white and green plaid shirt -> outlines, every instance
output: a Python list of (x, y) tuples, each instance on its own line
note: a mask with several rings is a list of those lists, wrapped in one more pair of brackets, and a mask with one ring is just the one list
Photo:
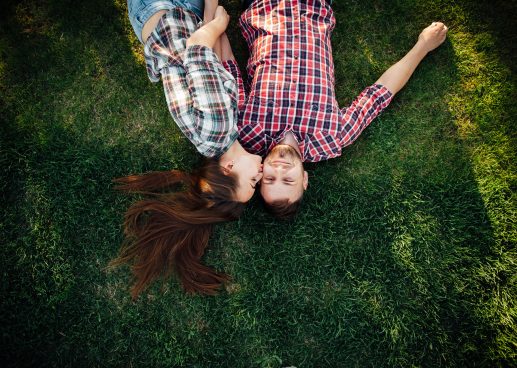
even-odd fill
[(195, 145), (198, 152), (207, 157), (217, 157), (223, 154), (238, 137), (237, 126), (239, 95), (242, 81), (237, 64), (233, 61), (225, 61), (223, 65), (211, 48), (197, 45), (186, 48), (186, 40), (198, 27), (195, 14), (183, 8), (175, 7), (163, 16), (145, 44), (144, 51), (148, 76), (152, 82), (158, 82), (161, 77), (167, 102), (171, 115), (185, 136)]

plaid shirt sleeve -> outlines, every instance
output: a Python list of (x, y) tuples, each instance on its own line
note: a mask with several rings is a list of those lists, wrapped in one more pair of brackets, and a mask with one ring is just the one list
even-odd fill
[(361, 133), (389, 104), (393, 98), (393, 94), (384, 86), (378, 84), (374, 84), (361, 92), (361, 93), (350, 106), (341, 110), (342, 116), (340, 127), (340, 146), (344, 147), (353, 143)]
[(212, 49), (202, 46), (195, 45), (187, 48), (184, 52), (182, 64), (174, 63), (161, 70), (161, 74), (165, 93), (169, 109), (178, 126), (201, 154), (208, 157), (216, 157), (223, 154), (237, 138), (237, 84), (231, 74), (225, 70)]
[(241, 112), (244, 107), (246, 99), (246, 94), (242, 77), (239, 66), (235, 60), (227, 60), (223, 61), (223, 65), (227, 71), (231, 73), (235, 79), (237, 83), (238, 91), (238, 108)]

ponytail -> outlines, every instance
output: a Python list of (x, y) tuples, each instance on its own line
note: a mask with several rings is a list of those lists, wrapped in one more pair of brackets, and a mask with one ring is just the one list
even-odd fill
[[(164, 172), (153, 172), (142, 175), (124, 177), (113, 180), (119, 185), (115, 188), (124, 192), (144, 194), (146, 198), (135, 203), (126, 211), (124, 225), (124, 234), (126, 239), (123, 244), (118, 257), (110, 262), (111, 268), (129, 262), (134, 278), (134, 282), (131, 288), (131, 295), (134, 300), (157, 278), (167, 279), (174, 271), (186, 293), (216, 294), (222, 283), (229, 280), (229, 276), (218, 272), (200, 262), (213, 230), (213, 224), (238, 219), (246, 205), (233, 199), (238, 185), (235, 177), (223, 172), (217, 161), (209, 159), (197, 172), (190, 174), (175, 170)], [(183, 191), (171, 192), (173, 188), (181, 185), (185, 187)]]

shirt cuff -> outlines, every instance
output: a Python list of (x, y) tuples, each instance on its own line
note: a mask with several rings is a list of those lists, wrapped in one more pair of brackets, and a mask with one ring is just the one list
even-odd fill
[(235, 70), (238, 72), (240, 71), (239, 67), (235, 59), (229, 59), (222, 62), (223, 66), (229, 71)]
[(370, 95), (374, 95), (376, 99), (378, 99), (381, 104), (387, 106), (391, 101), (393, 97), (393, 93), (387, 88), (384, 86), (380, 84), (374, 84), (367, 88), (367, 89)]
[(197, 151), (203, 156), (217, 159), (221, 157), (225, 153), (226, 153), (231, 146), (237, 139), (239, 135), (237, 129), (233, 129), (228, 132), (224, 140), (217, 142), (199, 142), (196, 146)]
[(220, 158), (223, 154), (227, 152), (228, 150), (233, 144), (237, 139), (239, 136), (237, 129), (234, 129), (230, 134), (229, 132), (229, 136), (226, 141), (224, 146), (220, 149), (214, 157), (216, 158)]
[(183, 63), (187, 69), (190, 65), (195, 65), (197, 64), (206, 65), (206, 63), (220, 63), (219, 59), (215, 53), (212, 49), (206, 46), (200, 45), (193, 45), (186, 48), (185, 51)]

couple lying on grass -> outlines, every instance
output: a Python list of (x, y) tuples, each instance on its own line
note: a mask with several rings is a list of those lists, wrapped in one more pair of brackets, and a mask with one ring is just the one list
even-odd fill
[[(201, 259), (215, 223), (238, 219), (259, 183), (260, 194), (272, 213), (283, 218), (294, 216), (308, 185), (308, 177), (302, 162), (316, 162), (340, 156), (343, 147), (351, 144), (382, 110), (386, 108), (394, 96), (406, 83), (422, 59), (445, 40), (448, 27), (436, 21), (421, 32), (415, 45), (404, 57), (392, 66), (372, 85), (363, 90), (349, 106), (341, 108), (335, 97), (331, 34), (336, 22), (329, 0), (247, 0), (240, 21), (242, 33), (248, 44), (250, 56), (247, 65), (249, 88), (246, 92), (225, 31), (230, 18), (216, 0), (128, 0), (129, 17), (138, 38), (143, 43), (148, 76), (154, 82), (162, 81), (167, 102), (172, 118), (206, 161), (196, 172), (190, 174), (180, 171), (157, 172), (117, 179), (119, 189), (148, 196), (129, 207), (125, 217), (126, 241), (113, 265), (131, 263), (134, 280), (131, 292), (134, 299), (154, 280), (175, 273), (186, 291), (192, 293), (213, 294), (229, 277), (202, 264)], [(175, 185), (184, 185), (183, 190), (171, 191)]]

